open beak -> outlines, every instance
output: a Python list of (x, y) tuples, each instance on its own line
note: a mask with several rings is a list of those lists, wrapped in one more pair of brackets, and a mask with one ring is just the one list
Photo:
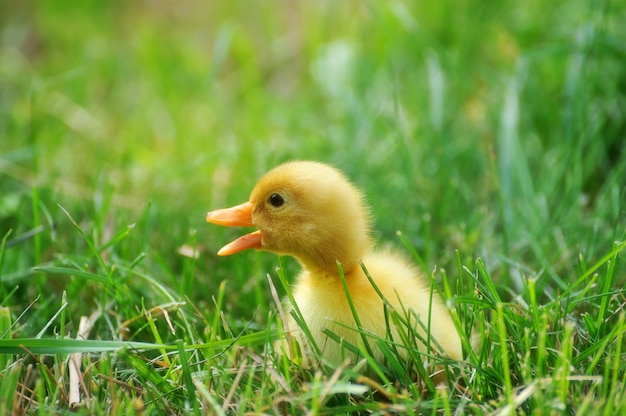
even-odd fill
[[(252, 219), (252, 211), (254, 206), (250, 201), (245, 203), (229, 208), (212, 211), (207, 213), (206, 222), (224, 226), (253, 226)], [(221, 248), (217, 254), (221, 256), (231, 255), (250, 248), (261, 248), (261, 231), (255, 231), (255, 232), (245, 235), (230, 243)]]

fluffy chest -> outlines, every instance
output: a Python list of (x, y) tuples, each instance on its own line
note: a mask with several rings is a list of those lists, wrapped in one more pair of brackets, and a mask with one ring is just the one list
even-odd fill
[[(361, 335), (356, 331), (357, 325), (343, 285), (339, 278), (315, 279), (305, 272), (299, 278), (293, 292), (296, 302), (309, 329), (326, 358), (337, 362), (342, 360), (344, 356), (341, 350), (341, 345), (328, 338), (322, 331), (328, 330), (354, 345), (362, 344)], [(364, 276), (347, 276), (348, 290), (358, 317), (364, 330), (381, 337), (385, 337), (386, 328), (384, 318), (383, 302)]]

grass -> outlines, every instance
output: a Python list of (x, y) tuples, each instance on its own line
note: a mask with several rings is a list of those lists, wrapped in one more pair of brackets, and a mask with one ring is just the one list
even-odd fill
[[(263, 7), (247, 2), (76, 3), (60, 0), (3, 5), (0, 27), (0, 413), (29, 414), (227, 414), (231, 413), (326, 414), (622, 414), (626, 409), (625, 287), (626, 179), (625, 5), (611, 1), (495, 2), (287, 2)], [(392, 243), (411, 254), (443, 295), (464, 335), (465, 362), (438, 362), (449, 372), (447, 389), (413, 379), (425, 371), (410, 330), (404, 342), (361, 335), (386, 353), (384, 362), (376, 362), (363, 350), (364, 363), (378, 373), (379, 381), (363, 378), (352, 367), (325, 365), (309, 371), (279, 355), (272, 347), (282, 328), (275, 299), (285, 297), (298, 268), (293, 260), (250, 251), (231, 258), (216, 258), (215, 251), (239, 232), (204, 224), (205, 211), (244, 201), (256, 179), (272, 166), (289, 159), (315, 159), (338, 165), (368, 196), (376, 222), (376, 240)], [(407, 325), (410, 313), (387, 310), (388, 325)], [(472, 335), (480, 341), (472, 351)]]

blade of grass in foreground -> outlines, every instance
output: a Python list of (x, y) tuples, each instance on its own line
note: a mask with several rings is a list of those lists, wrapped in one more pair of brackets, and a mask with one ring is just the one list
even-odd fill
[(166, 346), (153, 343), (95, 340), (57, 339), (35, 338), (0, 340), (0, 354), (19, 354), (29, 352), (35, 354), (66, 354), (79, 352), (86, 353), (110, 351), (117, 350), (125, 347), (135, 349), (149, 349), (164, 348), (175, 349), (175, 346)]
[[(9, 339), (12, 337), (11, 322), (11, 317), (10, 313), (9, 308), (5, 307), (0, 307), (0, 338), (8, 337), (6, 338)], [(0, 355), (0, 369), (6, 369), (8, 365), (12, 362), (12, 357), (10, 353), (6, 355)]]
[[(21, 338), (0, 340), (0, 354), (20, 354), (28, 352), (35, 354), (66, 354), (80, 352), (87, 353), (111, 351), (127, 348), (138, 350), (163, 349), (168, 350), (176, 350), (178, 346), (156, 343), (102, 340), (59, 339), (46, 338)], [(242, 345), (246, 346), (263, 344), (269, 339), (276, 339), (280, 334), (280, 330), (266, 330), (229, 339), (200, 344), (185, 345), (185, 349), (226, 348), (235, 345)]]
[(186, 385), (189, 402), (192, 406), (194, 415), (199, 415), (200, 413), (199, 405), (198, 400), (195, 399), (196, 391), (193, 381), (190, 367), (189, 366), (188, 359), (185, 348), (183, 343), (180, 339), (176, 344), (177, 349), (179, 353), (180, 359), (180, 363), (182, 370), (183, 374), (184, 384)]

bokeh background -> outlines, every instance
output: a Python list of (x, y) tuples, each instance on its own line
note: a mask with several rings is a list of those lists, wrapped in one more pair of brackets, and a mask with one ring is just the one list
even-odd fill
[[(131, 262), (144, 254), (141, 265), (158, 280), (203, 305), (224, 279), (232, 282), (228, 307), (249, 318), (249, 308), (270, 299), (262, 276), (277, 265), (275, 256), (251, 252), (220, 260), (213, 253), (243, 230), (225, 230), (203, 222), (207, 210), (243, 202), (259, 175), (287, 159), (316, 159), (342, 168), (368, 196), (376, 222), (376, 238), (402, 247), (398, 230), (416, 250), (428, 271), (436, 268), (458, 269), (458, 262), (482, 257), (501, 289), (510, 298), (523, 289), (523, 279), (536, 279), (547, 297), (567, 287), (580, 263), (594, 263), (624, 236), (626, 101), (626, 4), (608, 1), (272, 1), (136, 1), (80, 2), (57, 0), (5, 2), (0, 9), (0, 232), (6, 241), (2, 270), (5, 303), (26, 304), (45, 288), (54, 300), (64, 290), (80, 298), (91, 288), (73, 280), (44, 278), (32, 267), (89, 255), (84, 242), (59, 204), (97, 245), (106, 247), (111, 258)], [(200, 256), (189, 256), (194, 246)]]

